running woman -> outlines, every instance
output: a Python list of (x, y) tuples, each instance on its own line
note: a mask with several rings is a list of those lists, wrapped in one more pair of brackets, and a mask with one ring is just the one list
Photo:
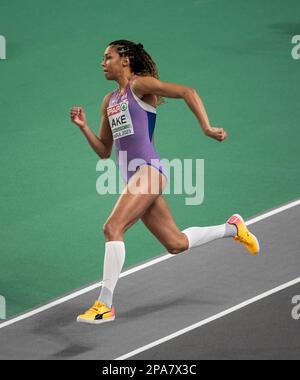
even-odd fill
[[(227, 133), (221, 128), (215, 128), (211, 126), (203, 103), (195, 89), (181, 85), (163, 82), (158, 79), (157, 65), (141, 44), (125, 40), (111, 42), (105, 51), (102, 63), (103, 71), (106, 79), (116, 81), (119, 87), (104, 97), (101, 109), (101, 123), (99, 136), (95, 135), (88, 126), (83, 107), (72, 107), (70, 114), (71, 121), (78, 126), (92, 148), (101, 159), (110, 158), (113, 144), (115, 144), (116, 160), (125, 183), (125, 187), (114, 208), (103, 227), (106, 242), (105, 247), (103, 283), (99, 297), (91, 308), (77, 318), (78, 322), (97, 324), (115, 320), (115, 308), (113, 304), (113, 294), (125, 260), (125, 248), (124, 233), (140, 219), (150, 231), (161, 243), (169, 253), (176, 255), (217, 239), (230, 237), (244, 244), (248, 251), (256, 255), (259, 251), (259, 244), (257, 239), (247, 228), (241, 216), (237, 214), (232, 216), (222, 225), (207, 227), (190, 227), (180, 231), (175, 222), (165, 199), (162, 194), (168, 180), (168, 175), (154, 146), (153, 138), (156, 118), (156, 107), (163, 102), (163, 97), (184, 99), (187, 105), (195, 115), (205, 135), (221, 142), (227, 138)], [(126, 165), (135, 159), (135, 165)], [(152, 185), (159, 191), (152, 191)], [(136, 191), (138, 185), (139, 192)]]

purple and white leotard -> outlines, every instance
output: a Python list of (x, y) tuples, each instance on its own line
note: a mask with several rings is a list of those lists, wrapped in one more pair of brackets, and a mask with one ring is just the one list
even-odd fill
[(116, 157), (116, 161), (123, 179), (126, 184), (141, 165), (150, 165), (156, 168), (168, 178), (167, 172), (153, 144), (152, 139), (155, 127), (156, 117), (156, 109), (138, 98), (133, 92), (131, 88), (131, 82), (135, 75), (133, 75), (127, 85), (124, 94), (120, 95), (117, 90), (112, 93), (107, 110), (107, 113), (115, 145)]

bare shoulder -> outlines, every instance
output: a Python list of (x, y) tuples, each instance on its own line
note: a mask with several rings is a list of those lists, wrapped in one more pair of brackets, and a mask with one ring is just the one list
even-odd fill
[(149, 75), (136, 75), (133, 80), (132, 82), (132, 86), (136, 86), (136, 87), (142, 84), (148, 83), (151, 82), (159, 80)]
[(108, 104), (113, 93), (114, 92), (110, 92), (104, 96), (103, 100), (103, 104), (109, 105)]
[(135, 95), (141, 99), (152, 97), (153, 99), (152, 101), (149, 99), (151, 103), (156, 99), (156, 98), (155, 94), (150, 90), (152, 90), (151, 85), (154, 82), (158, 81), (157, 79), (151, 76), (136, 76), (133, 80), (131, 84), (131, 88)]
[(105, 109), (109, 106), (109, 102), (112, 95), (112, 92), (111, 92), (107, 94), (106, 94), (103, 99), (102, 104), (101, 106), (102, 110), (107, 110)]

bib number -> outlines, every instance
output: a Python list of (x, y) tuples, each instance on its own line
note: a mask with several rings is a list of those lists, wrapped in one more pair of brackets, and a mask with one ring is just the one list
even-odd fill
[(110, 107), (107, 110), (108, 117), (114, 140), (115, 140), (134, 134), (134, 130), (129, 110), (128, 101), (124, 101), (120, 103)]

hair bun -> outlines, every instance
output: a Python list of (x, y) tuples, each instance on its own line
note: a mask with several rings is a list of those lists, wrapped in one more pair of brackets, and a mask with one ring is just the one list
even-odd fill
[(143, 44), (139, 43), (138, 42), (137, 46), (139, 49), (143, 49), (144, 48)]

